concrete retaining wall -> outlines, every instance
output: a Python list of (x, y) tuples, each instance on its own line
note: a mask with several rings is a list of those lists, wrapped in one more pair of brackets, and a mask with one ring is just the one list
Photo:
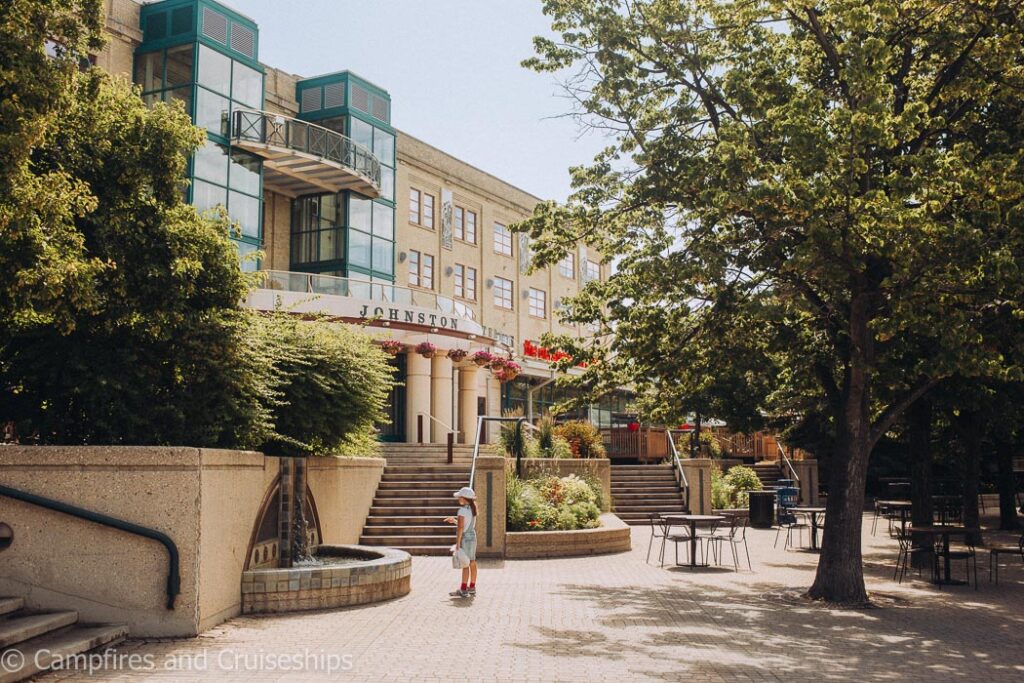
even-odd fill
[(570, 531), (552, 531), (508, 532), (505, 539), (505, 557), (511, 559), (525, 559), (585, 556), (629, 551), (631, 547), (630, 538), (630, 527), (613, 514), (605, 513), (600, 516), (601, 528)]
[[(84, 621), (125, 623), (134, 637), (192, 636), (240, 613), (242, 572), (260, 507), (278, 474), (279, 461), (259, 453), (189, 448), (128, 447), (0, 447), (0, 481), (8, 486), (161, 531), (173, 539), (180, 553), (181, 591), (172, 610), (166, 609), (167, 552), (154, 541), (0, 496), (0, 520), (14, 528), (13, 544), (1, 554), (0, 595), (23, 596), (31, 609), (78, 609)], [(384, 465), (383, 459), (322, 458), (310, 462), (309, 480), (318, 508), (325, 542), (347, 544), (358, 538)]]

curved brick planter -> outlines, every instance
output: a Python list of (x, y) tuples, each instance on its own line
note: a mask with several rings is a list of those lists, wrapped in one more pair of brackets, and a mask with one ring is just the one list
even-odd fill
[(320, 545), (316, 551), (319, 556), (345, 557), (355, 555), (374, 558), (348, 564), (298, 567), (289, 569), (258, 569), (244, 572), (242, 579), (242, 612), (246, 614), (275, 613), (354, 606), (382, 601), (406, 595), (410, 592), (411, 558), (407, 552), (388, 548), (352, 545), (338, 546)]
[(600, 516), (601, 526), (597, 528), (572, 531), (552, 531), (508, 532), (505, 539), (505, 557), (512, 559), (549, 558), (556, 557), (574, 557), (630, 551), (630, 527), (613, 514), (605, 513)]

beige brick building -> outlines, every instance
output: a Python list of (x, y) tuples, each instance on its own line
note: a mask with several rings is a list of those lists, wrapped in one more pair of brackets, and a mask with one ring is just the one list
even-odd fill
[[(253, 20), (214, 0), (164, 0), (147, 4), (132, 0), (107, 0), (107, 46), (95, 59), (97, 66), (135, 80), (147, 101), (181, 101), (196, 123), (208, 131), (208, 143), (194, 158), (190, 171), (192, 203), (201, 209), (223, 204), (242, 229), (236, 240), (247, 267), (268, 271), (266, 286), (251, 295), (249, 306), (323, 312), (338, 320), (365, 324), (372, 333), (407, 345), (395, 361), (405, 386), (395, 392), (386, 439), (444, 441), (449, 429), (459, 432), (459, 440), (472, 441), (476, 416), (523, 404), (530, 388), (552, 376), (547, 364), (533, 357), (543, 333), (584, 333), (558, 323), (558, 303), (605, 270), (598, 253), (582, 245), (556, 267), (530, 273), (527, 237), (509, 232), (508, 226), (529, 216), (540, 199), (392, 126), (390, 96), (385, 89), (346, 70), (312, 77), (289, 74), (258, 61), (259, 27)], [(517, 380), (502, 384), (471, 360), (453, 361), (445, 352), (484, 350), (518, 360), (524, 372)], [(433, 357), (414, 351), (424, 341), (437, 347)], [(614, 405), (592, 413), (606, 418)], [(554, 400), (549, 386), (542, 404)]]

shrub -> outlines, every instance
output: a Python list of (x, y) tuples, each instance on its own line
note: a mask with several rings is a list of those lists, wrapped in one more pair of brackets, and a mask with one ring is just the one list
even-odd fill
[(726, 480), (719, 466), (716, 465), (711, 468), (711, 487), (712, 507), (715, 509), (727, 509), (732, 507), (733, 492), (729, 484)]
[(570, 421), (555, 426), (554, 433), (567, 441), (579, 453), (579, 457), (586, 458), (606, 458), (606, 453), (600, 432), (594, 425), (586, 421)]
[(571, 530), (596, 527), (599, 523), (601, 495), (599, 486), (595, 489), (586, 479), (575, 475), (560, 477), (548, 475), (524, 481), (512, 476), (508, 477), (507, 498), (507, 523), (510, 531), (547, 530)]
[(735, 466), (729, 470), (724, 479), (729, 486), (733, 493), (734, 507), (745, 507), (748, 502), (747, 492), (752, 490), (757, 491), (762, 490), (763, 486), (755, 471), (751, 468), (743, 466)]

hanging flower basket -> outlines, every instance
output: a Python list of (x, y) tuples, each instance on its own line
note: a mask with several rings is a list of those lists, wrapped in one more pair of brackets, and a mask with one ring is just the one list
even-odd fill
[(405, 345), (397, 340), (387, 339), (380, 342), (380, 344), (383, 350), (393, 356), (396, 356), (403, 352)]
[(415, 348), (416, 352), (425, 358), (431, 358), (435, 355), (437, 350), (436, 346), (429, 342), (425, 341), (418, 344)]
[(511, 382), (521, 374), (521, 366), (510, 359), (500, 358), (496, 358), (490, 363), (490, 368), (494, 377), (501, 383)]
[(447, 351), (447, 357), (451, 360), (456, 363), (463, 361), (467, 357), (468, 353), (465, 349), (454, 348)]
[(481, 349), (480, 351), (474, 352), (471, 357), (472, 361), (479, 367), (489, 366), (495, 359), (494, 355)]

